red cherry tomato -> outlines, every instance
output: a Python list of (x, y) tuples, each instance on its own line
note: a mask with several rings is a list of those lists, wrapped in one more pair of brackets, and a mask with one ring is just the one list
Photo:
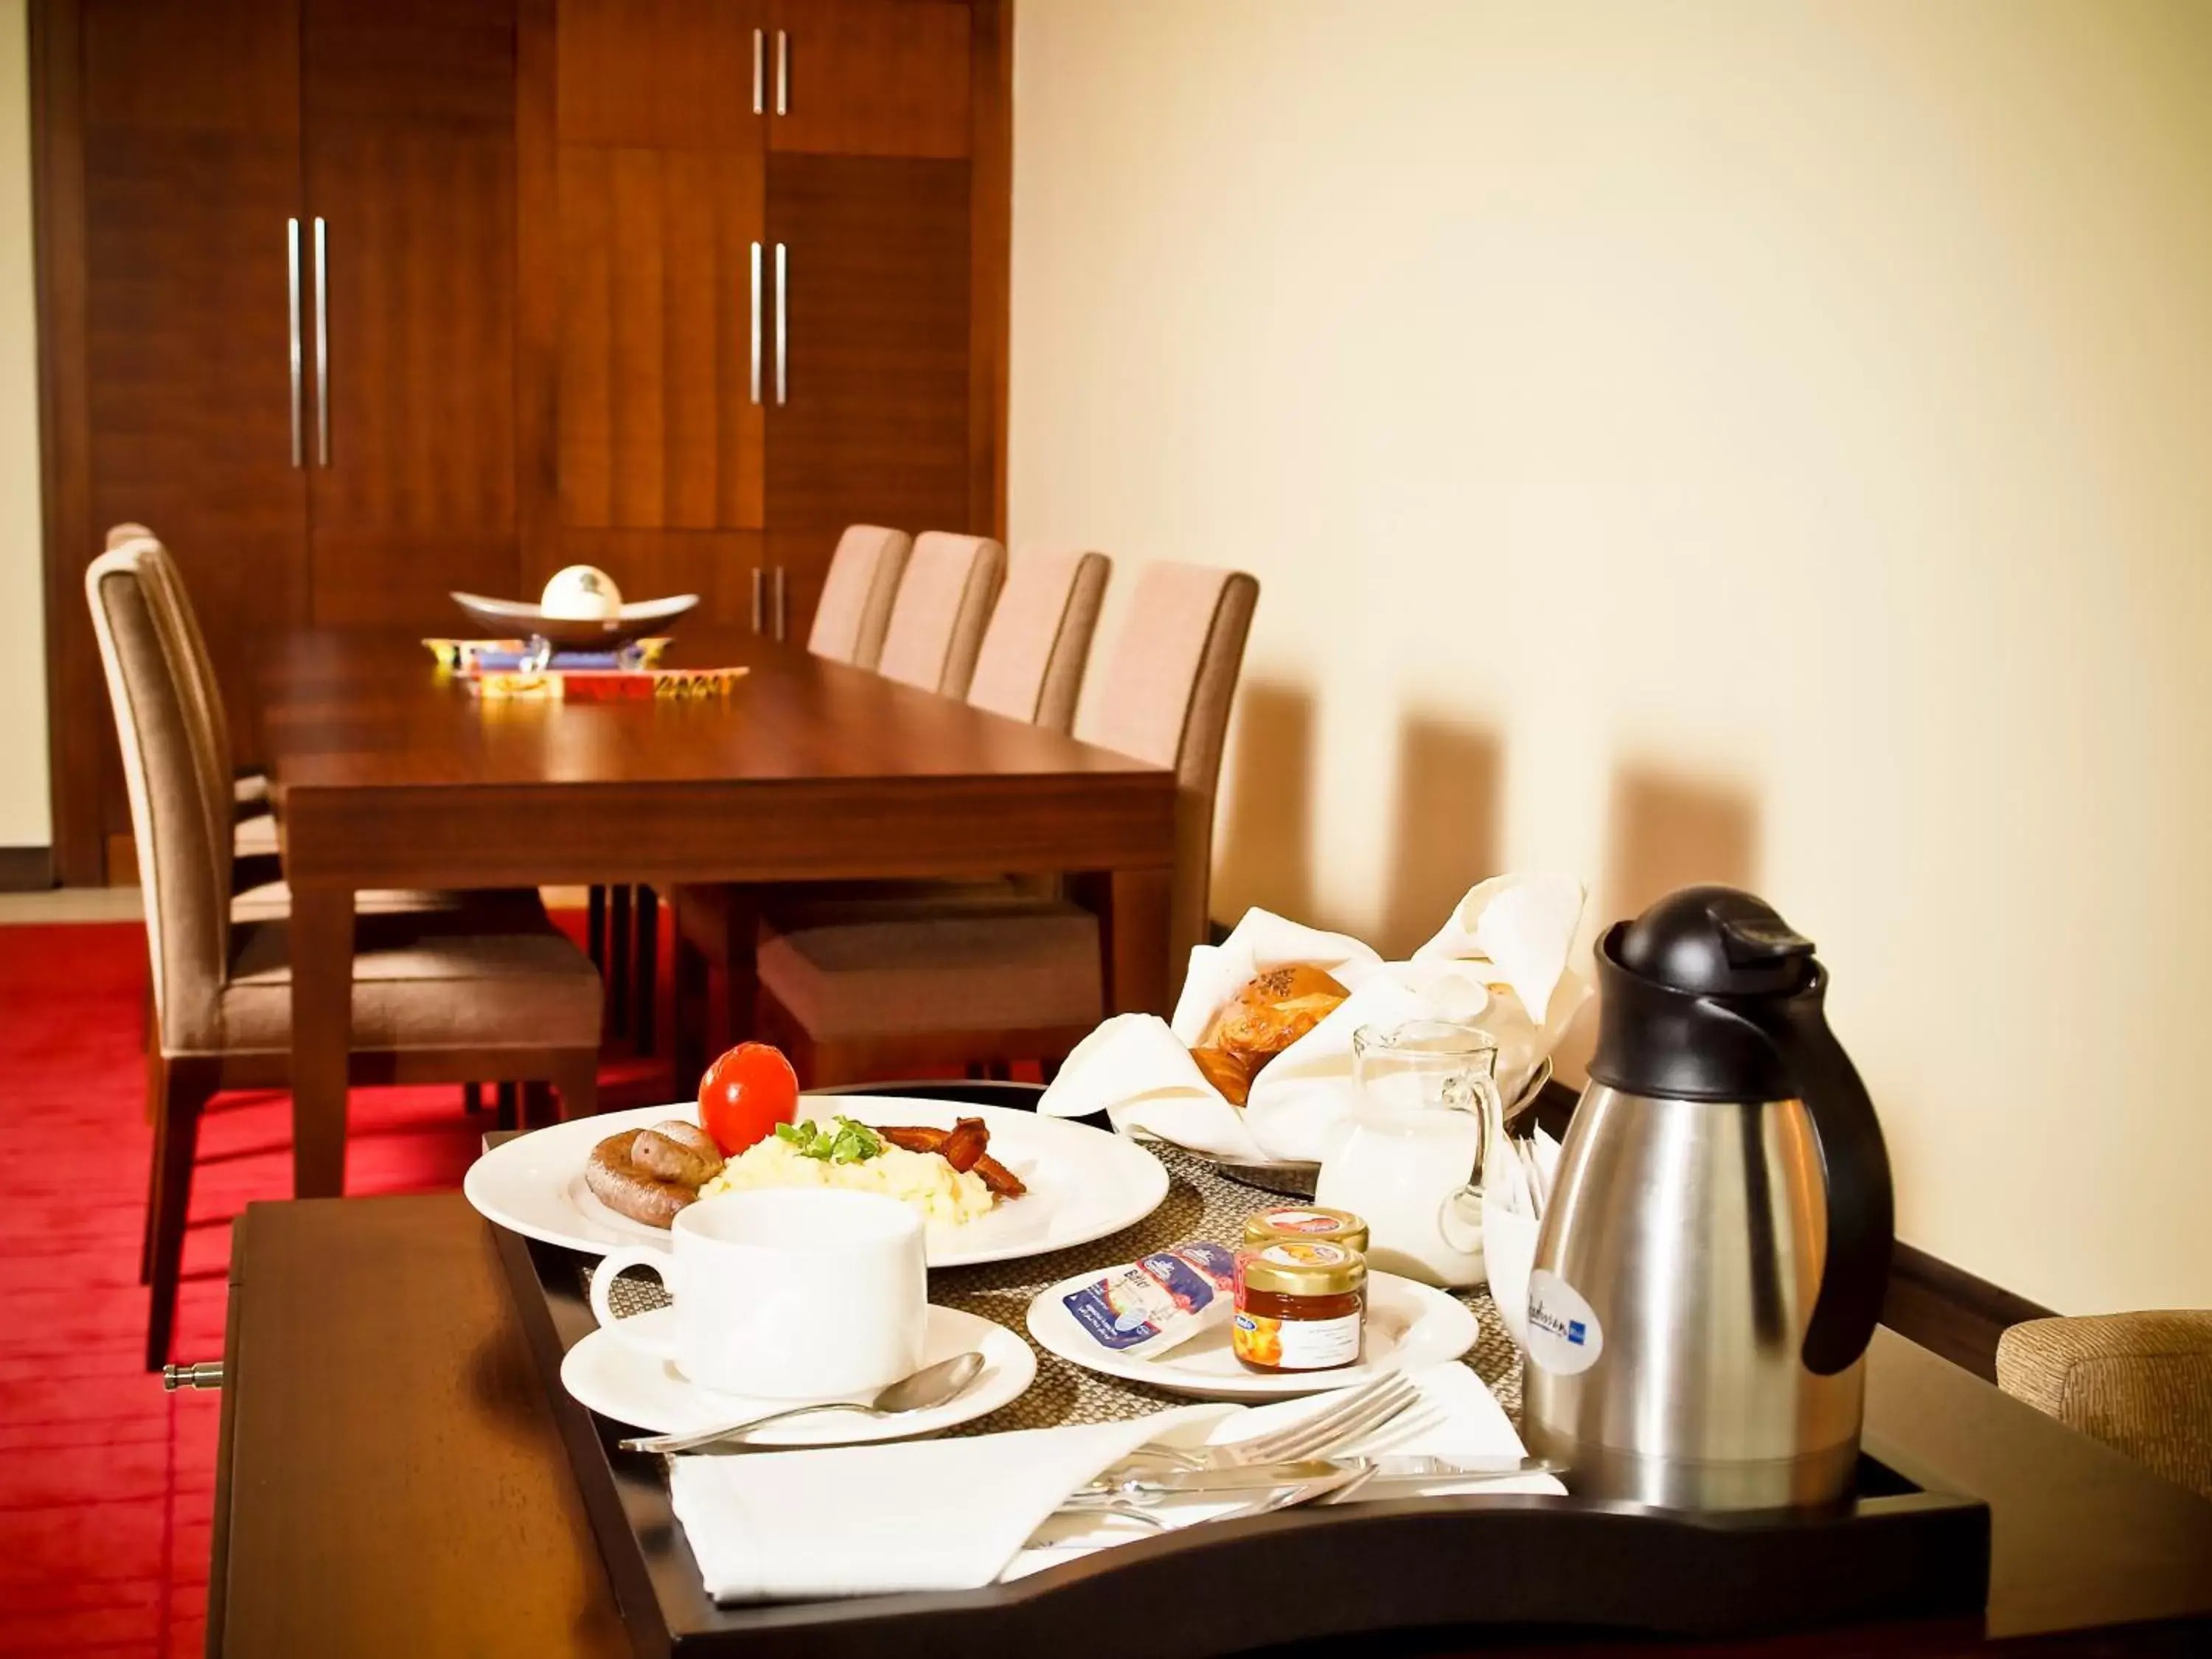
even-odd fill
[(771, 1045), (747, 1041), (726, 1052), (710, 1066), (702, 1079), (699, 1093), (702, 1127), (710, 1134), (726, 1157), (734, 1157), (769, 1135), (778, 1123), (794, 1121), (799, 1089), (794, 1070), (781, 1052)]

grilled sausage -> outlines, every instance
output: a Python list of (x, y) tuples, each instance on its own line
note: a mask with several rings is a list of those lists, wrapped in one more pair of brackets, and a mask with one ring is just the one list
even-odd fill
[(635, 1142), (643, 1131), (629, 1130), (609, 1138), (596, 1145), (588, 1157), (585, 1171), (587, 1188), (601, 1202), (626, 1217), (653, 1227), (668, 1228), (678, 1212), (698, 1199), (697, 1188), (658, 1177), (641, 1167), (633, 1158)]
[(646, 1173), (657, 1178), (696, 1188), (719, 1174), (724, 1163), (718, 1146), (702, 1128), (682, 1121), (667, 1121), (638, 1133), (630, 1150), (630, 1160)]

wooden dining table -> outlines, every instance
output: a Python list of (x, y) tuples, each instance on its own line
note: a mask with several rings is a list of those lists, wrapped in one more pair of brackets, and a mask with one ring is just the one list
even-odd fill
[(747, 667), (726, 695), (595, 703), (479, 698), (415, 640), (391, 635), (301, 631), (276, 641), (260, 678), (259, 726), (291, 900), (292, 1041), (295, 1194), (328, 1197), (343, 1191), (355, 893), (373, 889), (494, 889), (580, 884), (757, 884), (841, 879), (1069, 873), (1099, 913), (1105, 1012), (1167, 1012), (1176, 781), (1172, 771), (731, 628), (686, 627), (675, 635), (670, 665)]

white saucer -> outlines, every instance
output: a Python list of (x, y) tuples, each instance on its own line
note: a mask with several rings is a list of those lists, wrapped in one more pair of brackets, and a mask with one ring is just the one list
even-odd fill
[[(854, 1413), (821, 1413), (767, 1427), (736, 1443), (763, 1447), (846, 1444), (925, 1436), (976, 1419), (1016, 1399), (1028, 1388), (1035, 1375), (1036, 1354), (1017, 1334), (977, 1316), (933, 1305), (930, 1309), (923, 1364), (932, 1364), (971, 1349), (981, 1352), (987, 1363), (975, 1381), (957, 1399), (929, 1411), (878, 1419)], [(561, 1381), (573, 1397), (598, 1414), (653, 1433), (688, 1433), (808, 1401), (769, 1401), (706, 1389), (689, 1381), (675, 1366), (618, 1343), (599, 1328), (570, 1348), (562, 1364)], [(665, 1307), (630, 1317), (650, 1326), (673, 1320), (673, 1309)]]
[(1130, 1357), (1103, 1348), (1069, 1313), (1061, 1298), (1101, 1277), (1095, 1272), (1073, 1276), (1041, 1292), (1028, 1307), (1027, 1325), (1031, 1336), (1048, 1352), (1089, 1370), (1183, 1395), (1218, 1400), (1258, 1400), (1306, 1395), (1358, 1385), (1389, 1374), (1457, 1358), (1474, 1346), (1480, 1323), (1470, 1309), (1447, 1292), (1387, 1273), (1370, 1272), (1362, 1363), (1317, 1372), (1272, 1374), (1247, 1370), (1231, 1351), (1231, 1329), (1225, 1322), (1158, 1358)]

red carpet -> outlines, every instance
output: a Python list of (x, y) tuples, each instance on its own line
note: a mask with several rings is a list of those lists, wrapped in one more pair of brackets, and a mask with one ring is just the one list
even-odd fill
[[(149, 1152), (139, 1031), (147, 962), (143, 932), (136, 924), (0, 927), (0, 1655), (198, 1655), (202, 1650), (219, 1395), (167, 1394), (141, 1367), (147, 1296), (136, 1279)], [(289, 1196), (289, 1097), (273, 1092), (220, 1097), (203, 1127), (175, 1346), (180, 1360), (221, 1357), (229, 1222), (247, 1201)], [(348, 1193), (385, 1194), (456, 1188), (489, 1119), (466, 1116), (455, 1086), (356, 1091), (352, 1099)], [(668, 1097), (665, 1065), (624, 1060), (603, 1072), (604, 1103), (613, 1109)]]

